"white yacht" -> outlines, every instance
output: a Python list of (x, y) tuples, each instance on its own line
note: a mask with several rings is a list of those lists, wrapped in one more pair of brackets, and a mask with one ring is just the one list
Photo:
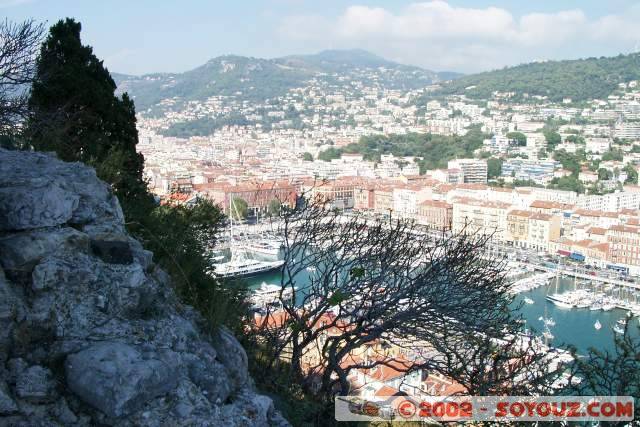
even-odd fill
[(255, 259), (251, 256), (251, 251), (247, 250), (246, 245), (239, 245), (235, 240), (233, 222), (233, 215), (235, 206), (230, 199), (230, 209), (231, 215), (229, 216), (231, 225), (230, 232), (231, 256), (231, 260), (227, 262), (214, 264), (212, 270), (212, 274), (218, 277), (225, 278), (236, 278), (249, 277), (276, 270), (280, 270), (284, 264), (284, 260), (266, 261)]
[(571, 299), (562, 294), (551, 294), (553, 295), (548, 295), (547, 294), (546, 299), (550, 301), (555, 305), (561, 308), (572, 308), (575, 306), (571, 300)]
[(278, 256), (283, 246), (282, 240), (272, 239), (261, 239), (254, 241), (250, 241), (245, 244), (245, 248), (249, 251), (265, 255), (274, 256)]
[(258, 289), (252, 290), (249, 299), (253, 306), (257, 308), (264, 308), (268, 305), (271, 305), (279, 302), (281, 292), (282, 294), (282, 298), (290, 298), (293, 294), (293, 293), (297, 288), (286, 287), (283, 289), (280, 285), (274, 284), (268, 284), (263, 282)]
[(233, 259), (229, 262), (216, 264), (214, 266), (214, 274), (219, 277), (226, 278), (234, 278), (249, 277), (272, 271), (280, 270), (284, 264), (284, 260), (268, 261), (264, 261), (246, 258), (242, 258), (240, 259)]

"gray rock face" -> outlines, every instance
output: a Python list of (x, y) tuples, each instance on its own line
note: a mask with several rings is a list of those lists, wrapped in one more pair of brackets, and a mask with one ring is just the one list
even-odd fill
[(7, 188), (0, 188), (0, 230), (20, 230), (52, 226), (63, 224), (71, 219), (74, 211), (78, 206), (79, 200), (78, 196), (61, 188), (56, 183), (47, 183), (41, 187), (36, 188), (25, 185), (14, 186)]
[(6, 415), (14, 413), (18, 411), (18, 407), (17, 405), (10, 395), (8, 391), (8, 387), (4, 381), (0, 381), (0, 415)]
[(44, 367), (35, 365), (28, 368), (23, 371), (18, 375), (15, 387), (15, 392), (18, 397), (33, 403), (52, 401), (56, 398), (55, 385), (51, 371)]
[(248, 359), (245, 350), (229, 330), (224, 327), (220, 327), (213, 337), (213, 344), (219, 354), (219, 359), (227, 369), (235, 386), (239, 388), (246, 384), (248, 380)]
[(107, 234), (103, 233), (93, 237), (91, 240), (91, 248), (94, 254), (103, 260), (104, 262), (116, 264), (129, 264), (133, 262), (133, 255), (128, 241), (126, 236), (120, 235)]
[(191, 307), (178, 307), (169, 276), (153, 263), (153, 255), (125, 231), (122, 209), (106, 184), (98, 180), (93, 170), (78, 163), (65, 163), (45, 154), (0, 150), (0, 425), (150, 426), (284, 426), (289, 425), (274, 408), (271, 400), (251, 389), (245, 350), (227, 329), (219, 329), (211, 343), (203, 337), (196, 324), (198, 317)]
[(132, 346), (116, 342), (103, 342), (68, 357), (65, 366), (67, 384), (83, 401), (99, 409), (110, 417), (119, 417), (132, 413), (139, 409), (149, 400), (173, 390), (176, 386), (179, 372), (179, 356), (170, 350), (159, 353), (151, 351), (144, 352)]

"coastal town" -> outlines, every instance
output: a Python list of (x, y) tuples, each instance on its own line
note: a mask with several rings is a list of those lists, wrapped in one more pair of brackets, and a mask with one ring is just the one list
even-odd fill
[(640, 107), (640, 55), (637, 5), (581, 2), (570, 10), (561, 4), (441, 0), (333, 2), (270, 1), (266, 2), (126, 3), (0, 0), (7, 17), (0, 25), (0, 426), (255, 426), (422, 425), (640, 425)]
[[(163, 114), (139, 114), (140, 152), (145, 156), (145, 174), (155, 195), (182, 203), (201, 196), (215, 201), (228, 213), (231, 199), (242, 199), (248, 204), (248, 216), (265, 214), (273, 201), (291, 205), (301, 193), (324, 197), (338, 208), (408, 219), (435, 229), (492, 233), (494, 241), (520, 247), (573, 257), (591, 265), (636, 274), (640, 271), (640, 190), (637, 169), (640, 159), (640, 88), (637, 81), (622, 84), (607, 98), (578, 104), (567, 98), (557, 104), (539, 96), (512, 101), (513, 93), (494, 93), (490, 100), (469, 99), (463, 94), (452, 95), (417, 106), (415, 100), (437, 89), (437, 85), (405, 92), (351, 82), (355, 89), (338, 91), (336, 86), (313, 85), (289, 91), (288, 95), (256, 105), (221, 96), (202, 102), (190, 101), (185, 109), (175, 110), (176, 100), (165, 100)], [(444, 159), (440, 168), (427, 169), (419, 156), (402, 156), (382, 152), (376, 157), (346, 149), (365, 137), (409, 134), (460, 137), (479, 130), (482, 140), (467, 158)], [(244, 117), (246, 125), (224, 125), (209, 135), (185, 137), (164, 136), (172, 126), (230, 113)], [(269, 129), (263, 125), (265, 117), (270, 120)]]

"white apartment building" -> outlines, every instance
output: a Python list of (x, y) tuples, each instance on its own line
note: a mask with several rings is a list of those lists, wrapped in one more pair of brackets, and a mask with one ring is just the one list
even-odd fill
[(462, 170), (464, 177), (464, 183), (486, 183), (488, 170), (486, 160), (480, 159), (456, 159), (448, 161), (448, 169), (458, 169)]
[(585, 151), (588, 153), (594, 153), (601, 154), (606, 152), (610, 150), (611, 140), (608, 138), (599, 138), (596, 137), (592, 138), (585, 138)]
[(640, 123), (620, 123), (615, 126), (613, 133), (614, 138), (626, 139), (640, 139)]
[(472, 234), (476, 233), (488, 235), (492, 235), (492, 238), (499, 241), (505, 241), (507, 237), (507, 213), (511, 208), (510, 204), (499, 202), (489, 202), (464, 198), (453, 200), (453, 217), (452, 226), (453, 232), (463, 232), (467, 234)]
[(618, 212), (624, 209), (636, 209), (640, 208), (640, 192), (622, 191), (623, 192), (618, 192), (601, 195), (579, 195), (577, 202), (577, 207), (585, 210), (609, 212)]

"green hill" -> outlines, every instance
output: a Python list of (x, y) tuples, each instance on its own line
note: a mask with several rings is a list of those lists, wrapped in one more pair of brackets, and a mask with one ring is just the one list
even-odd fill
[(471, 98), (489, 98), (493, 92), (516, 92), (516, 98), (523, 98), (525, 94), (532, 96), (546, 96), (553, 101), (560, 101), (564, 98), (570, 98), (574, 101), (606, 98), (622, 82), (640, 79), (640, 53), (611, 57), (591, 58), (575, 60), (551, 61), (531, 63), (462, 77), (447, 84), (437, 94), (464, 94)]
[(204, 100), (210, 96), (225, 95), (234, 95), (241, 100), (262, 100), (283, 95), (291, 88), (303, 86), (312, 79), (320, 80), (332, 85), (350, 85), (349, 80), (356, 80), (368, 83), (373, 83), (389, 89), (414, 89), (448, 78), (456, 77), (457, 73), (438, 73), (417, 67), (399, 64), (379, 57), (363, 50), (331, 50), (312, 55), (301, 55), (272, 59), (264, 59), (229, 55), (215, 58), (201, 66), (183, 73), (161, 73), (136, 76), (112, 73), (120, 92), (128, 92), (134, 99), (137, 109), (141, 111), (154, 106), (166, 99), (177, 97), (183, 102), (194, 100)]

